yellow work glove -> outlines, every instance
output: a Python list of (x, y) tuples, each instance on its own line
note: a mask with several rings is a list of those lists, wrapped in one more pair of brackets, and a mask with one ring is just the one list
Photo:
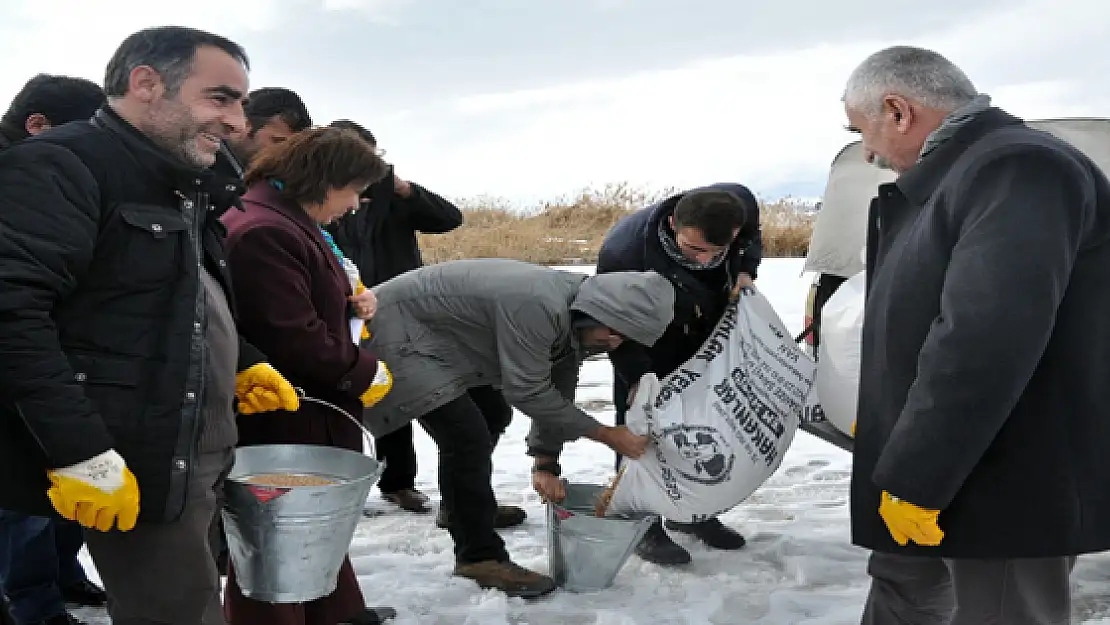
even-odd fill
[(87, 528), (94, 528), (102, 532), (109, 532), (114, 525), (121, 531), (128, 531), (134, 528), (139, 514), (139, 492), (136, 480), (123, 459), (115, 450), (110, 450), (73, 466), (47, 471), (47, 475), (52, 485), (47, 491), (47, 495), (56, 511), (63, 517)]
[(882, 496), (879, 508), (879, 513), (886, 525), (892, 537), (900, 546), (904, 546), (911, 540), (921, 546), (939, 546), (944, 536), (944, 532), (938, 527), (938, 518), (940, 511), (921, 508), (915, 505), (892, 496), (888, 491), (882, 491)]
[(368, 408), (373, 406), (379, 402), (392, 388), (393, 380), (392, 376), (384, 362), (379, 359), (377, 370), (369, 388), (359, 397), (363, 405)]
[(299, 397), (295, 388), (275, 369), (267, 363), (258, 363), (236, 375), (236, 396), (238, 400), (238, 411), (245, 415), (278, 410), (297, 411), (300, 405)]

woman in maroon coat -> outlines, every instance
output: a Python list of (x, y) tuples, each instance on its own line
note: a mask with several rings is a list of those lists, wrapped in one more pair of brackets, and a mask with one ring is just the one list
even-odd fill
[[(256, 157), (245, 177), (248, 190), (243, 197), (244, 211), (231, 210), (222, 218), (228, 229), (227, 249), (242, 335), (269, 356), (272, 363), (309, 396), (325, 400), (356, 416), (388, 390), (388, 376), (371, 353), (356, 346), (351, 334), (351, 317), (370, 318), (374, 306), (373, 293), (362, 291), (342, 256), (321, 227), (358, 206), (361, 191), (385, 175), (388, 167), (358, 135), (346, 130), (322, 128), (303, 131), (285, 142), (267, 148)], [(237, 584), (233, 567), (229, 567), (224, 609), (229, 625), (371, 625), (383, 622), (394, 612), (386, 608), (367, 608), (349, 560), (345, 560), (339, 573), (337, 589), (327, 597), (304, 604), (272, 604), (244, 598)], [(240, 445), (292, 443), (335, 446), (361, 452), (363, 448), (362, 430), (343, 416), (312, 402), (303, 402), (298, 412), (278, 412), (238, 417)]]

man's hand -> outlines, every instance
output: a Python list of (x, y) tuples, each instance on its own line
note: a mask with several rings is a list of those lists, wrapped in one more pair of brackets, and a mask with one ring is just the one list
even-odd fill
[(565, 499), (566, 495), (565, 487), (563, 482), (558, 476), (546, 471), (533, 471), (532, 476), (533, 488), (540, 497), (543, 502), (561, 503)]
[(412, 194), (412, 188), (410, 183), (400, 178), (394, 174), (393, 177), (394, 190), (395, 194), (402, 198), (409, 198)]
[(883, 491), (880, 505), (878, 510), (892, 537), (899, 545), (904, 546), (911, 540), (921, 546), (939, 546), (944, 536), (944, 532), (939, 528), (938, 519), (940, 511), (921, 508), (915, 505), (892, 496), (889, 492)]
[(633, 384), (630, 386), (627, 398), (627, 404), (630, 408), (634, 404), (637, 392), (639, 385), (638, 381), (637, 383)]
[(121, 531), (130, 531), (136, 524), (139, 512), (139, 492), (136, 479), (116, 450), (110, 450), (73, 466), (47, 471), (47, 475), (52, 485), (47, 491), (47, 495), (58, 514), (87, 528), (108, 532), (115, 526)]
[(615, 427), (603, 426), (595, 431), (591, 438), (608, 446), (621, 456), (636, 459), (643, 455), (650, 440), (649, 436), (636, 435), (624, 425)]
[(296, 390), (280, 373), (267, 363), (258, 363), (236, 375), (236, 392), (239, 413), (245, 415), (278, 410), (297, 411), (300, 406), (299, 397)]
[(376, 312), (377, 306), (377, 301), (376, 296), (373, 291), (363, 287), (358, 293), (348, 298), (352, 304), (355, 312), (360, 319), (367, 320), (371, 319)]

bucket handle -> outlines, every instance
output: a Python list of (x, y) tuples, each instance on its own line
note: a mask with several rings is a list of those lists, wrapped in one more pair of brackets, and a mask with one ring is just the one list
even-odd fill
[(316, 398), (307, 395), (303, 389), (298, 387), (294, 387), (301, 401), (307, 401), (321, 405), (331, 409), (347, 418), (359, 428), (363, 436), (369, 445), (370, 456), (376, 456), (376, 450), (375, 441), (371, 433), (362, 423), (347, 411), (329, 402)]

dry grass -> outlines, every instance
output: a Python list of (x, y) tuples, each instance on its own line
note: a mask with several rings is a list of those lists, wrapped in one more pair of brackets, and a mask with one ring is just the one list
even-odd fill
[[(672, 190), (650, 193), (623, 185), (611, 185), (600, 190), (585, 190), (574, 196), (544, 203), (531, 211), (521, 211), (496, 200), (480, 199), (458, 202), (464, 214), (464, 224), (453, 232), (443, 235), (419, 235), (424, 261), (428, 264), (463, 258), (511, 258), (539, 264), (571, 264), (596, 262), (598, 249), (606, 233), (620, 218), (669, 194)], [(808, 247), (814, 217), (788, 203), (763, 203), (762, 212), (764, 257), (804, 257)]]

